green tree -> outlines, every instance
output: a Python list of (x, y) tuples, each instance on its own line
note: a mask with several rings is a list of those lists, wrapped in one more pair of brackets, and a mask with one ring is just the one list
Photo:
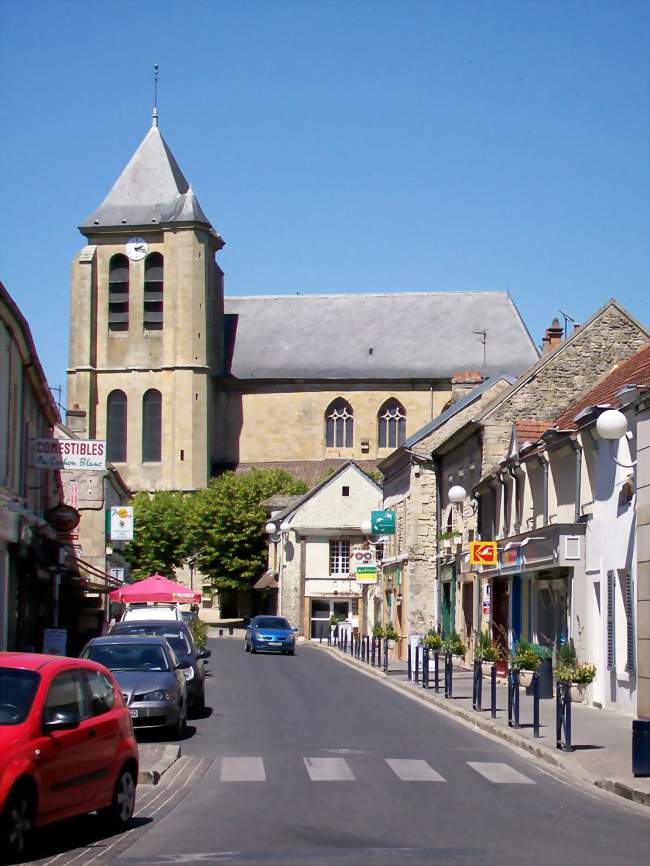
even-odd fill
[(228, 472), (212, 480), (207, 488), (197, 492), (192, 500), (188, 523), (188, 543), (192, 553), (193, 565), (205, 575), (216, 589), (246, 589), (264, 570), (266, 563), (266, 542), (264, 530), (266, 515), (260, 504), (270, 496), (278, 494), (300, 494), (306, 491), (305, 485), (282, 470), (254, 470), (239, 474)]
[(137, 493), (133, 500), (134, 514), (134, 539), (126, 545), (124, 552), (125, 557), (131, 566), (131, 576), (137, 580), (157, 572), (173, 579), (175, 567), (180, 567), (190, 554), (190, 550), (187, 544), (187, 528), (190, 503), (195, 494), (184, 494), (164, 491), (150, 494), (146, 492)]

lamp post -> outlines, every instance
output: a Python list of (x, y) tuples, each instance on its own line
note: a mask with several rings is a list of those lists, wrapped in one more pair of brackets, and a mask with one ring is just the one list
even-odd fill
[(278, 616), (282, 614), (282, 582), (284, 562), (284, 538), (291, 527), (287, 522), (284, 522), (278, 527), (276, 522), (270, 521), (265, 525), (265, 531), (269, 536), (271, 542), (275, 544), (280, 543), (278, 567), (278, 589), (277, 612)]

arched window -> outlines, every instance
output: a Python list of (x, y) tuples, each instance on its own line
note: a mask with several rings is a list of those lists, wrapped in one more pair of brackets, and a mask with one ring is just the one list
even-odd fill
[(155, 252), (147, 256), (145, 261), (144, 282), (144, 314), (143, 321), (145, 330), (163, 330), (163, 302), (164, 280), (164, 260), (162, 254)]
[(108, 395), (107, 404), (107, 422), (106, 429), (107, 451), (107, 461), (112, 462), (126, 462), (127, 456), (127, 396), (122, 390), (114, 390)]
[(127, 331), (129, 322), (129, 260), (124, 254), (116, 254), (110, 259), (109, 270), (108, 327), (109, 331)]
[(395, 448), (401, 446), (404, 442), (406, 438), (406, 413), (404, 407), (396, 399), (392, 398), (383, 404), (379, 411), (378, 416), (379, 434), (378, 436), (380, 448)]
[(341, 397), (332, 402), (326, 411), (325, 417), (326, 421), (326, 447), (331, 448), (338, 447), (336, 448), (344, 447), (349, 448), (353, 447), (353, 411), (351, 405)]
[(162, 395), (158, 390), (150, 389), (143, 395), (142, 418), (142, 462), (161, 462), (161, 457), (162, 399)]

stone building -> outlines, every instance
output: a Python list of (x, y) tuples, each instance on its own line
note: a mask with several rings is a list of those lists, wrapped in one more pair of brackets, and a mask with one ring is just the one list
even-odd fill
[(484, 377), (506, 370), (518, 374), (539, 355), (508, 293), (494, 292), (247, 297), (224, 298), (224, 277), (216, 257), (224, 242), (209, 221), (158, 128), (157, 119), (103, 202), (79, 226), (87, 242), (73, 261), (68, 382), (68, 402), (79, 435), (108, 440), (108, 457), (132, 490), (192, 490), (205, 486), (211, 475), (230, 467), (315, 464), (323, 475), (350, 459), (375, 463), (443, 410), (452, 393), (452, 376), (458, 368), (480, 369)]

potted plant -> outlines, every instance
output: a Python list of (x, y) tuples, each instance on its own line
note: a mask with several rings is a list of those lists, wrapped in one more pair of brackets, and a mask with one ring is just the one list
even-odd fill
[(443, 642), (443, 648), (446, 653), (457, 658), (464, 658), (466, 651), (466, 647), (456, 632), (452, 632)]
[(372, 634), (374, 638), (382, 639), (386, 636), (384, 627), (380, 623), (373, 626)]
[(515, 650), (510, 657), (510, 665), (511, 669), (519, 673), (519, 685), (523, 687), (527, 687), (531, 685), (534, 673), (538, 671), (541, 663), (541, 658), (534, 650), (533, 646), (525, 640), (519, 640), (515, 646)]
[(479, 644), (475, 652), (475, 659), (481, 663), (482, 672), (484, 676), (490, 676), (493, 665), (500, 659), (501, 655), (500, 649), (493, 643), (488, 632), (486, 631), (479, 634)]
[(590, 663), (580, 663), (578, 659), (573, 640), (572, 639), (561, 646), (558, 656), (558, 663), (555, 669), (555, 677), (557, 681), (570, 683), (570, 698), (572, 702), (584, 702), (586, 687), (593, 682), (596, 672), (596, 666)]
[(395, 645), (395, 641), (399, 639), (399, 635), (392, 624), (390, 623), (384, 627), (384, 637), (388, 639), (390, 649), (393, 649)]
[(435, 652), (441, 649), (443, 644), (442, 637), (433, 630), (430, 630), (424, 638), (422, 642), (424, 648)]

